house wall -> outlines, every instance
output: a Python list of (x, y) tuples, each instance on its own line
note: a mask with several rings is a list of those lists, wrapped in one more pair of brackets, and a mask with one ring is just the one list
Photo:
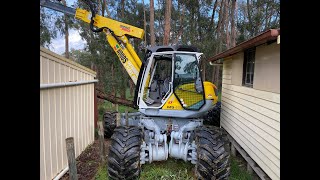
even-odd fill
[(241, 146), (249, 155), (265, 172), (271, 179), (280, 179), (280, 97), (279, 74), (279, 66), (280, 62), (279, 55), (279, 45), (274, 44), (259, 46), (256, 50), (256, 59), (254, 80), (253, 88), (242, 86), (243, 60), (243, 53), (239, 53), (228, 58), (224, 59), (223, 67), (222, 96), (221, 100), (222, 104), (221, 113), (221, 125)]
[[(40, 180), (47, 180), (52, 179), (65, 168), (68, 166), (66, 150), (65, 139), (69, 137), (74, 137), (75, 153), (76, 157), (90, 144), (94, 141), (94, 84), (84, 84), (86, 85), (71, 86), (47, 89), (41, 89), (40, 92)], [(97, 73), (89, 69), (52, 52), (44, 48), (40, 47), (40, 84), (48, 84), (64, 82), (93, 80)]]
[(256, 89), (268, 91), (278, 93), (280, 93), (280, 46), (275, 43), (271, 43), (273, 44), (258, 46), (256, 49), (256, 55), (254, 78), (253, 88)]

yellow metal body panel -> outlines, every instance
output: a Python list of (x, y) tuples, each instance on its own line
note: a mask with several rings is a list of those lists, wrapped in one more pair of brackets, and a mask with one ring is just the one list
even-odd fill
[(215, 93), (214, 89), (218, 89), (217, 88), (213, 83), (206, 81), (204, 82), (203, 82), (205, 94), (205, 99), (212, 100), (213, 104), (216, 104), (218, 101), (218, 94), (215, 94)]
[[(113, 31), (116, 36), (120, 36), (127, 35), (141, 39), (143, 39), (144, 35), (144, 30), (128, 24), (124, 23), (105, 17), (98, 15), (97, 14), (94, 18), (94, 26), (99, 27), (97, 28), (106, 27)], [(91, 13), (85, 10), (78, 8), (77, 7), (75, 17), (85, 22), (90, 23), (90, 15)]]
[(116, 53), (122, 63), (122, 64), (133, 81), (136, 85), (138, 77), (140, 68), (138, 66), (131, 55), (127, 48), (126, 48), (118, 43), (116, 39), (109, 33), (109, 35), (107, 32), (107, 39), (110, 45)]
[(178, 100), (174, 94), (172, 94), (162, 108), (162, 109), (167, 110), (183, 110), (183, 108)]
[(134, 49), (130, 43), (129, 42), (128, 38), (126, 36), (122, 36), (121, 39), (125, 44), (128, 50), (132, 56), (135, 62), (139, 68), (140, 70), (142, 63), (140, 59), (136, 53)]
[[(113, 49), (119, 58), (127, 72), (136, 85), (137, 81), (142, 62), (136, 53), (134, 49), (125, 35), (130, 35), (128, 36), (139, 38), (143, 40), (144, 30), (124, 23), (117, 21), (98, 15), (94, 16), (94, 26), (99, 28), (103, 27), (107, 27), (109, 30), (104, 29), (104, 31), (107, 35), (107, 39), (110, 45)], [(90, 23), (91, 19), (91, 13), (83, 9), (77, 8), (76, 11), (75, 17), (85, 22)], [(121, 43), (119, 43), (115, 37), (108, 31), (111, 30), (118, 38)]]
[(76, 11), (75, 18), (79, 19), (85, 22), (90, 23), (90, 17), (91, 13), (83, 9), (77, 8)]

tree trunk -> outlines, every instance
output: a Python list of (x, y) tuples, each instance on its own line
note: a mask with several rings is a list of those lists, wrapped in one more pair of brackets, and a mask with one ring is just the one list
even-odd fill
[(134, 83), (130, 77), (129, 83), (130, 91), (130, 96), (133, 97), (134, 87), (135, 86)]
[(201, 18), (200, 7), (199, 1), (197, 1), (197, 22), (198, 36), (197, 41), (198, 39), (201, 43), (202, 39), (202, 34), (200, 22)]
[(181, 8), (181, 12), (179, 18), (180, 24), (179, 28), (178, 33), (177, 35), (174, 43), (176, 44), (180, 41), (179, 40), (183, 33), (183, 28), (184, 12), (184, 8), (183, 4), (178, 1), (178, 10), (179, 12)]
[(268, 20), (269, 18), (267, 25), (267, 29), (266, 30), (270, 28), (271, 26), (271, 21), (274, 11), (273, 7), (272, 9), (271, 7), (271, 12), (270, 12), (269, 16)]
[(251, 6), (250, 4), (250, 0), (247, 0), (247, 10), (249, 25), (249, 30), (251, 38), (253, 35), (252, 18), (251, 20), (251, 10), (250, 6)]
[(214, 17), (217, 6), (218, 2), (217, 4), (218, 0), (215, 0), (215, 1), (212, 13), (210, 24), (209, 29), (209, 33), (211, 30), (212, 28), (213, 30), (214, 24)]
[[(218, 21), (216, 35), (218, 43), (216, 48), (215, 49), (215, 54), (218, 54), (222, 49), (222, 35), (221, 31), (223, 30), (224, 24), (224, 9), (226, 3), (224, 2), (228, 0), (221, 0), (219, 14), (219, 19)], [(220, 67), (218, 66), (213, 66), (212, 77), (212, 81), (218, 88), (219, 82), (219, 75)]]
[(69, 39), (68, 36), (69, 38), (68, 27), (67, 18), (65, 15), (65, 56), (68, 60), (69, 58)]
[[(69, 38), (68, 27), (68, 21), (67, 17), (68, 18), (66, 14), (64, 16), (65, 34), (65, 56), (68, 60), (69, 58), (69, 40), (68, 36)], [(64, 0), (62, 0), (63, 5), (66, 6), (66, 1)]]
[(231, 47), (235, 47), (236, 43), (236, 25), (235, 27), (237, 16), (237, 4), (236, 0), (232, 0), (231, 18)]
[(226, 39), (226, 48), (229, 49), (230, 47), (230, 40), (229, 25), (229, 20), (230, 22), (229, 13), (229, 0), (227, 0), (226, 3), (225, 12), (225, 16), (224, 14), (225, 18), (225, 23)]
[(102, 6), (101, 10), (102, 8), (102, 16), (104, 16), (106, 7), (106, 0), (103, 0)]
[(264, 30), (265, 32), (268, 28), (268, 16), (269, 6), (269, 2), (266, 2), (265, 15), (265, 20), (264, 18), (265, 23)]
[(145, 7), (144, 0), (143, 1), (143, 5), (144, 19), (144, 33), (145, 31), (144, 35), (144, 39), (145, 43), (144, 42), (146, 48), (147, 46), (147, 42), (146, 33), (147, 35), (146, 28), (146, 18)]
[(125, 4), (124, 0), (121, 0), (121, 17), (124, 18), (124, 2)]
[(216, 28), (217, 30), (217, 38), (219, 38), (219, 36), (218, 36), (220, 32), (220, 30), (222, 18), (223, 14), (222, 16), (223, 8), (224, 0), (221, 0), (220, 4), (219, 15), (218, 23)]
[(225, 28), (227, 24), (227, 19), (228, 7), (227, 5), (229, 0), (224, 0), (223, 7), (223, 12), (221, 24), (220, 31), (221, 35), (219, 36), (221, 37), (219, 41), (219, 48), (218, 52), (220, 53), (222, 50), (222, 45), (224, 41), (226, 36), (225, 37), (224, 30), (227, 28)]
[(131, 79), (127, 74), (127, 72), (125, 68), (123, 68), (125, 67), (121, 65), (120, 69), (121, 67), (122, 76), (118, 78), (121, 78), (121, 84), (119, 85), (120, 89), (118, 89), (119, 94), (120, 92), (120, 97), (124, 99), (126, 99), (126, 91), (129, 78), (130, 79)]
[(211, 79), (212, 83), (216, 84), (215, 83), (215, 77), (216, 67), (218, 66), (212, 66), (212, 70)]
[(206, 66), (207, 60), (206, 62), (203, 58), (202, 61), (202, 73), (201, 71), (202, 75), (202, 80), (205, 81), (206, 75)]
[[(114, 68), (114, 64), (112, 62), (111, 67), (111, 82), (114, 82), (114, 78), (115, 80), (114, 76), (115, 72)], [(116, 96), (115, 86), (113, 84), (112, 87), (111, 94), (115, 96)]]
[(151, 47), (155, 46), (155, 39), (154, 24), (154, 0), (150, 0), (150, 39)]
[[(160, 35), (161, 32), (164, 32), (164, 28), (162, 20), (161, 21), (162, 14), (160, 10), (161, 10), (161, 2), (162, 1), (158, 0), (158, 11), (159, 9), (158, 17), (159, 27), (158, 31)], [(158, 36), (158, 46), (160, 42), (163, 42), (163, 35), (164, 34)], [(164, 4), (162, 2), (162, 8)], [(160, 29), (161, 27), (161, 31)]]
[(107, 16), (110, 17), (110, 12), (108, 8), (108, 2), (106, 0), (105, 7), (107, 14)]
[(169, 45), (170, 35), (170, 26), (171, 16), (171, 12), (172, 0), (166, 0), (165, 17), (165, 21), (164, 34), (163, 45)]

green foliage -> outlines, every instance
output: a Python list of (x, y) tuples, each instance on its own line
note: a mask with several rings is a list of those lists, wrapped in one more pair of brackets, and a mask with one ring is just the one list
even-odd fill
[(44, 46), (47, 47), (51, 44), (51, 40), (55, 38), (56, 38), (57, 34), (55, 28), (51, 26), (52, 22), (52, 20), (49, 16), (53, 14), (49, 12), (45, 12), (45, 9), (42, 7), (40, 7), (40, 46)]
[(237, 24), (238, 34), (237, 43), (240, 43), (248, 39), (257, 35), (262, 32), (267, 30), (271, 28), (280, 28), (280, 1), (267, 0), (263, 1), (257, 0), (251, 1), (238, 1), (238, 15)]

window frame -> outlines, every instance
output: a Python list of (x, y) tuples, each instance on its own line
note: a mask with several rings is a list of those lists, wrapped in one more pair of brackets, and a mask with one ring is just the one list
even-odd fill
[[(243, 86), (253, 88), (254, 77), (255, 61), (256, 47), (251, 48), (247, 49), (244, 52), (243, 70), (242, 85)], [(248, 83), (247, 80), (248, 80), (247, 78), (248, 74), (250, 76), (249, 81)], [(251, 63), (251, 67), (249, 66)], [(252, 79), (251, 77), (252, 74)]]

